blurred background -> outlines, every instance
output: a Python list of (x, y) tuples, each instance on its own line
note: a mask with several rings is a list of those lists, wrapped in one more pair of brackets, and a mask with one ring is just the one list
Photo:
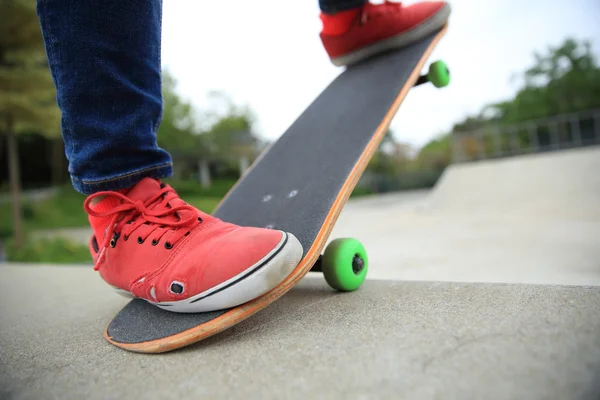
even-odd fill
[[(560, 1), (492, 1), (458, 0), (451, 2), (453, 9), (448, 32), (429, 60), (443, 59), (450, 67), (452, 80), (450, 86), (439, 90), (427, 85), (412, 90), (405, 100), (386, 137), (352, 195), (357, 198), (393, 193), (422, 193), (434, 188), (449, 166), (564, 152), (600, 146), (600, 3), (592, 0)], [(281, 2), (272, 0), (213, 2), (183, 1), (164, 2), (162, 55), (163, 71), (164, 117), (158, 133), (159, 145), (171, 152), (175, 166), (174, 176), (168, 181), (184, 199), (209, 213), (266, 145), (275, 140), (342, 70), (330, 64), (318, 36), (320, 28), (318, 1), (296, 1), (281, 8)], [(60, 113), (54, 101), (54, 88), (46, 62), (41, 33), (21, 37), (12, 30), (16, 20), (24, 27), (39, 26), (35, 13), (12, 15), (4, 2), (0, 6), (0, 261), (89, 263), (87, 217), (82, 207), (84, 197), (71, 188), (60, 130)], [(15, 59), (34, 62), (37, 67), (24, 69)], [(495, 186), (494, 175), (488, 175), (483, 185)]]

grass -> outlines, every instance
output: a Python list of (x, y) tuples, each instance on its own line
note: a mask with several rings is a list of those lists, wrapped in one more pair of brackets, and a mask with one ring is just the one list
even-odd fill
[[(88, 226), (88, 216), (83, 208), (84, 196), (76, 192), (70, 187), (61, 187), (56, 195), (46, 199), (37, 201), (24, 201), (22, 205), (24, 229), (28, 232), (36, 230), (81, 227)], [(195, 193), (190, 189), (184, 190), (188, 195), (181, 195), (183, 199), (192, 205), (207, 213), (212, 213), (220, 200), (222, 196), (214, 195), (226, 190), (229, 184), (221, 184), (217, 191), (213, 189), (211, 191), (199, 189)], [(0, 213), (3, 217), (0, 221), (0, 238), (6, 238), (12, 236), (11, 203), (2, 203), (0, 207)]]
[(211, 214), (214, 210), (220, 201), (220, 198), (211, 197), (189, 196), (184, 199), (184, 200), (191, 205), (206, 213)]
[(12, 262), (47, 263), (58, 263), (62, 264), (81, 263), (91, 263), (92, 259), (87, 247), (67, 240), (62, 238), (43, 238), (41, 239), (28, 239), (23, 247), (19, 249), (14, 248), (11, 239), (7, 240), (5, 249), (7, 260)]
[(165, 182), (172, 186), (183, 199), (187, 201), (189, 196), (195, 196), (219, 198), (223, 198), (235, 183), (235, 180), (221, 180), (213, 181), (211, 187), (207, 189), (202, 188), (196, 181), (175, 181), (165, 180)]
[[(23, 201), (22, 206), (24, 227), (26, 231), (60, 228), (85, 226), (87, 223), (87, 215), (83, 208), (84, 196), (77, 193), (69, 187), (60, 188), (56, 195), (46, 199), (37, 201)], [(0, 214), (8, 216), (0, 221), (0, 237), (7, 237), (12, 235), (11, 203), (7, 202), (0, 205)]]

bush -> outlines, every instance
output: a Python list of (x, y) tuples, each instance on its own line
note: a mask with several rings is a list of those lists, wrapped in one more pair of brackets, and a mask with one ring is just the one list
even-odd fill
[[(23, 223), (26, 231), (41, 229), (48, 229), (87, 226), (88, 222), (87, 215), (83, 208), (84, 196), (76, 192), (69, 186), (57, 188), (56, 193), (51, 195), (47, 198), (35, 200), (22, 200), (22, 209)], [(8, 217), (0, 219), (0, 238), (12, 236), (12, 214), (10, 201), (0, 204), (0, 215), (5, 215)]]
[[(88, 226), (88, 217), (83, 207), (85, 196), (78, 193), (70, 186), (59, 187), (55, 194), (40, 200), (23, 200), (22, 205), (22, 212), (25, 231)], [(176, 189), (183, 200), (200, 207), (204, 212), (211, 212), (220, 199), (226, 194), (235, 183), (235, 181), (220, 180), (214, 181), (212, 186), (208, 189), (203, 189), (196, 181), (187, 181), (167, 182)], [(0, 221), (0, 238), (7, 238), (12, 236), (12, 229), (11, 206), (10, 202), (0, 203), (0, 213), (3, 217)]]
[(213, 197), (220, 198), (224, 197), (231, 188), (232, 188), (236, 181), (234, 180), (221, 180), (213, 181), (211, 187), (207, 189), (202, 188), (198, 182), (194, 181), (175, 181), (165, 180), (165, 182), (172, 186), (183, 200), (186, 200), (186, 197), (190, 196)]
[(367, 187), (361, 186), (356, 186), (352, 193), (350, 197), (360, 197), (370, 195), (375, 193), (372, 189)]
[(7, 261), (18, 262), (43, 263), (91, 263), (92, 259), (87, 247), (70, 241), (63, 238), (41, 238), (39, 239), (31, 239), (27, 240), (22, 248), (17, 249), (13, 246), (12, 239), (7, 240), (5, 249)]

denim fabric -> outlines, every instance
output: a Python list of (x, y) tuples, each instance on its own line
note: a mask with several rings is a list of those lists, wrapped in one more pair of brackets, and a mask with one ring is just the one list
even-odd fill
[(360, 7), (365, 4), (368, 0), (319, 0), (319, 6), (322, 12), (326, 14), (333, 14), (337, 12), (342, 11), (348, 10), (354, 8)]
[[(161, 36), (162, 0), (37, 0), (37, 9), (50, 68), (57, 91), (57, 102), (62, 114), (62, 134), (72, 182), (75, 189), (84, 195), (104, 190), (116, 190), (132, 186), (144, 177), (165, 178), (172, 175), (172, 157), (157, 145), (156, 134), (162, 115), (161, 74)], [(322, 12), (331, 13), (363, 5), (367, 0), (318, 0)]]
[(87, 195), (102, 190), (115, 190), (131, 186), (144, 177), (166, 178), (172, 174), (171, 156), (156, 145), (156, 132), (162, 116), (161, 74), (161, 30), (162, 0), (104, 0), (100, 1), (70, 0), (37, 0), (37, 9), (52, 76), (57, 89), (57, 102), (62, 114), (62, 131), (71, 179), (75, 190)]

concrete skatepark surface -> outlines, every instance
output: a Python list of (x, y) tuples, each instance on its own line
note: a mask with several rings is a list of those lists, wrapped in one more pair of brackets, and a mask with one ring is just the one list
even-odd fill
[(370, 256), (370, 278), (358, 292), (342, 294), (331, 291), (318, 274), (311, 275), (275, 304), (230, 330), (189, 348), (160, 355), (131, 354), (112, 346), (101, 336), (106, 325), (127, 300), (115, 294), (90, 267), (6, 264), (0, 267), (0, 398), (16, 399), (197, 398), (279, 398), (500, 399), (600, 399), (600, 173), (600, 151), (597, 147), (450, 167), (433, 191), (386, 195), (349, 202), (331, 237), (352, 236), (364, 241)]
[[(0, 364), (2, 371), (0, 397), (7, 399), (99, 399), (118, 398), (153, 399), (176, 398), (282, 398), (495, 399), (591, 399), (600, 395), (600, 291), (595, 288), (579, 288), (564, 286), (427, 283), (372, 280), (354, 294), (335, 294), (318, 276), (308, 278), (272, 306), (221, 335), (180, 351), (158, 355), (145, 355), (126, 352), (107, 343), (101, 335), (106, 324), (126, 302), (87, 269), (72, 267), (33, 267), (14, 266), (1, 268)], [(27, 282), (30, 296), (22, 296), (23, 287), (17, 282)], [(12, 306), (8, 299), (20, 299), (18, 307)]]
[(332, 237), (352, 236), (362, 241), (368, 250), (373, 267), (369, 276), (388, 279), (583, 285), (600, 285), (600, 146), (552, 153), (532, 155), (451, 166), (447, 169), (433, 190), (377, 196), (348, 203), (332, 233)]

